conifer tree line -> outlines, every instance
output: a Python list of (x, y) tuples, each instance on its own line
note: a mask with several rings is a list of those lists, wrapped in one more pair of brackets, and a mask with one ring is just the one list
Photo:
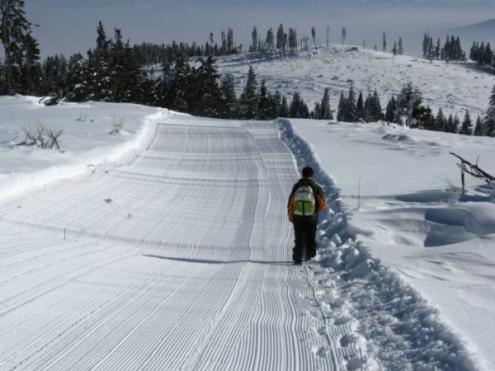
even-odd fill
[[(256, 26), (254, 26), (251, 35), (251, 43), (248, 50), (250, 52), (255, 52), (278, 51), (283, 53), (287, 52), (294, 53), (298, 50), (299, 41), (297, 31), (295, 28), (289, 28), (287, 32), (285, 30), (283, 24), (279, 24), (276, 33), (273, 28), (269, 28), (266, 33), (266, 36), (259, 34)], [(316, 46), (316, 35), (314, 27), (312, 29), (313, 40)]]
[(477, 62), (482, 65), (495, 66), (494, 52), (492, 51), (489, 41), (486, 45), (484, 42), (479, 43), (474, 41), (470, 51), (470, 59)]
[(409, 83), (403, 87), (398, 95), (390, 98), (383, 113), (379, 96), (376, 90), (372, 93), (368, 93), (365, 99), (362, 90), (357, 97), (352, 83), (347, 94), (341, 93), (338, 109), (337, 121), (348, 122), (374, 122), (383, 120), (409, 127), (435, 131), (481, 136), (495, 136), (495, 86), (490, 99), (490, 107), (484, 120), (480, 115), (474, 122), (468, 109), (461, 118), (454, 114), (445, 115), (441, 107), (435, 115), (431, 108), (423, 104), (423, 97), (421, 92)]
[(385, 120), (414, 128), (429, 130), (480, 136), (484, 135), (495, 136), (495, 89), (491, 99), (494, 105), (493, 112), (493, 130), (488, 129), (490, 126), (488, 116), (484, 121), (479, 115), (475, 122), (471, 117), (470, 112), (466, 109), (462, 118), (452, 114), (446, 116), (441, 107), (434, 116), (431, 107), (423, 105), (423, 98), (421, 92), (409, 83), (404, 86), (397, 97), (393, 96), (390, 99), (386, 107)]
[(384, 119), (380, 99), (376, 90), (372, 93), (367, 94), (365, 99), (361, 90), (356, 99), (356, 95), (353, 84), (351, 84), (348, 94), (341, 93), (338, 108), (337, 120), (347, 122), (376, 122)]
[(461, 43), (459, 36), (458, 37), (447, 35), (446, 39), (442, 47), (440, 39), (438, 37), (435, 43), (432, 36), (427, 33), (424, 35), (422, 48), (423, 52), (423, 58), (431, 60), (462, 61), (466, 61), (466, 54), (462, 48)]
[(190, 57), (196, 57), (221, 56), (237, 54), (241, 51), (243, 45), (235, 45), (233, 28), (229, 28), (227, 32), (222, 30), (220, 43), (216, 42), (212, 33), (209, 36), (209, 41), (200, 45), (195, 42), (190, 43), (179, 42), (173, 41), (170, 45), (166, 44), (143, 43), (133, 46), (134, 55), (138, 64), (143, 65), (149, 65), (162, 63), (164, 61), (173, 61), (179, 55)]

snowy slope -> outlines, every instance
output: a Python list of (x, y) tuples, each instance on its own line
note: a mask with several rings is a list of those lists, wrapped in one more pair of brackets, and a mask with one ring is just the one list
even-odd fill
[(479, 165), (488, 172), (495, 173), (493, 139), (407, 129), (379, 124), (340, 124), (303, 120), (291, 120), (297, 133), (310, 143), (322, 167), (330, 174), (342, 197), (347, 217), (347, 228), (373, 256), (378, 258), (419, 291), (430, 303), (438, 308), (443, 318), (481, 361), (485, 370), (495, 370), (495, 344), (493, 340), (495, 307), (495, 253), (493, 249), (495, 241), (495, 188), (486, 186), (482, 181), (467, 178), (468, 194), (461, 197), (459, 172), (455, 158), (448, 153), (454, 151), (475, 163), (479, 158)]
[[(34, 97), (14, 96), (12, 97), (0, 97), (0, 165), (0, 200), (17, 195), (34, 188), (38, 188), (53, 181), (89, 172), (96, 166), (113, 166), (130, 161), (145, 144), (153, 133), (156, 120), (168, 114), (166, 110), (130, 104), (106, 104), (90, 102), (83, 104), (62, 103), (57, 106), (47, 107), (38, 103), (39, 98)], [(16, 145), (25, 140), (24, 130), (35, 130), (38, 124), (55, 131), (64, 130), (59, 140), (62, 151), (42, 149)], [(116, 125), (121, 125), (118, 133), (110, 134)]]
[(320, 102), (325, 88), (330, 88), (332, 109), (336, 109), (341, 91), (348, 92), (351, 80), (356, 90), (362, 90), (364, 94), (377, 89), (384, 109), (389, 98), (398, 94), (400, 90), (407, 82), (411, 82), (423, 92), (425, 103), (430, 105), (435, 112), (441, 107), (445, 113), (457, 113), (463, 115), (465, 109), (469, 109), (472, 115), (484, 114), (488, 105), (488, 99), (495, 82), (495, 76), (476, 70), (476, 64), (448, 64), (437, 60), (431, 64), (426, 60), (404, 56), (394, 56), (389, 53), (376, 52), (372, 50), (347, 51), (350, 47), (333, 46), (329, 48), (323, 47), (316, 52), (302, 53), (298, 56), (281, 59), (274, 55), (247, 55), (228, 57), (218, 60), (218, 66), (221, 73), (230, 73), (235, 77), (239, 93), (244, 85), (249, 65), (253, 66), (259, 79), (265, 79), (270, 90), (278, 89), (288, 96), (298, 89), (312, 110), (315, 102)]

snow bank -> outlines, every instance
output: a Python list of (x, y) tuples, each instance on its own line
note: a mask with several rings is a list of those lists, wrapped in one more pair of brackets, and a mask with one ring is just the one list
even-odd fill
[(311, 266), (317, 284), (330, 285), (331, 289), (322, 297), (329, 301), (328, 306), (332, 308), (338, 307), (338, 301), (352, 303), (345, 309), (352, 317), (359, 318), (361, 325), (359, 330), (366, 339), (371, 350), (381, 363), (380, 367), (389, 370), (472, 370), (479, 368), (472, 351), (467, 350), (468, 345), (460, 339), (442, 320), (437, 310), (425, 301), (415, 289), (408, 285), (395, 273), (370, 256), (369, 252), (352, 236), (339, 192), (334, 182), (322, 168), (310, 144), (295, 134), (291, 123), (287, 120), (278, 120), (281, 137), (294, 153), (299, 167), (310, 165), (315, 169), (315, 178), (322, 187), (329, 202), (329, 209), (320, 222), (318, 236), (319, 251), (316, 260), (321, 264)]
[[(19, 196), (26, 192), (34, 190), (56, 181), (86, 174), (100, 167), (115, 167), (129, 162), (148, 145), (154, 135), (156, 123), (169, 114), (167, 110), (146, 107), (130, 104), (89, 103), (81, 104), (73, 104), (63, 103), (54, 107), (46, 107), (38, 103), (38, 97), (13, 96), (0, 98), (0, 154), (3, 159), (0, 165), (0, 178), (2, 182), (0, 189), (0, 201)], [(32, 127), (38, 123), (52, 129), (64, 131), (60, 139), (61, 150), (43, 150), (36, 148), (14, 146), (23, 140), (23, 130)], [(122, 125), (121, 129), (113, 135), (109, 134), (116, 125)]]

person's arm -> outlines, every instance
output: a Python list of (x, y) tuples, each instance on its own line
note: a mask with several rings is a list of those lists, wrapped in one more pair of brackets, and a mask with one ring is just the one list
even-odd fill
[(296, 189), (296, 185), (294, 185), (288, 200), (287, 210), (288, 214), (288, 218), (290, 222), (293, 222), (294, 210), (294, 194)]
[(322, 189), (318, 186), (316, 186), (316, 200), (317, 212), (321, 212), (326, 206), (326, 202)]

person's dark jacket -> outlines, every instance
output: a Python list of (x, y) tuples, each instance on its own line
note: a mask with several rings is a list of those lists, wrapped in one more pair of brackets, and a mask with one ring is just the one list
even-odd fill
[[(317, 217), (317, 214), (325, 208), (326, 204), (322, 189), (310, 178), (302, 178), (294, 185), (288, 201), (288, 217), (290, 222), (305, 222), (316, 221)], [(314, 215), (310, 216), (304, 216), (294, 215), (294, 197), (296, 190), (301, 186), (310, 186), (312, 189), (315, 196), (316, 206), (316, 211)]]

